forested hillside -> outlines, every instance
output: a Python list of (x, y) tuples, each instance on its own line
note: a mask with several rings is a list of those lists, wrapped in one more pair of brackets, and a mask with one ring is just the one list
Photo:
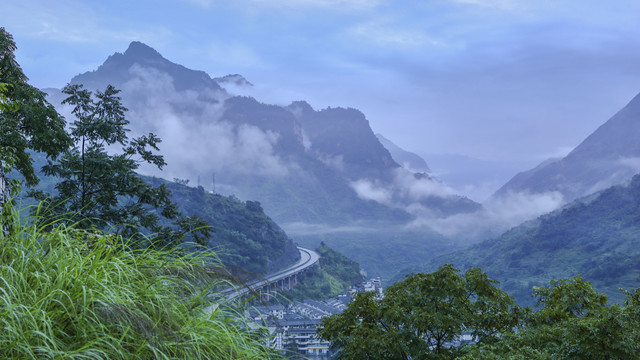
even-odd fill
[(174, 182), (170, 182), (155, 178), (146, 177), (146, 181), (153, 184), (164, 183), (171, 192), (171, 198), (185, 214), (197, 216), (204, 220), (215, 231), (208, 241), (208, 247), (217, 251), (224, 264), (231, 269), (236, 269), (257, 275), (264, 275), (285, 267), (295, 262), (300, 256), (296, 247), (282, 229), (265, 214), (259, 202), (253, 201), (244, 202), (234, 197), (223, 196), (205, 191), (202, 187), (190, 187)]
[(406, 269), (404, 273), (414, 271), (430, 271), (447, 262), (461, 268), (474, 266), (483, 268), (490, 276), (501, 282), (501, 287), (523, 304), (532, 302), (530, 295), (532, 287), (542, 285), (553, 279), (566, 278), (579, 274), (592, 283), (597, 290), (607, 294), (612, 301), (620, 301), (623, 297), (618, 288), (634, 289), (638, 287), (638, 277), (640, 273), (640, 176), (636, 175), (628, 185), (615, 186), (586, 198), (580, 199), (555, 212), (545, 215), (514, 228), (497, 238), (485, 241), (466, 249), (436, 258), (422, 266)]

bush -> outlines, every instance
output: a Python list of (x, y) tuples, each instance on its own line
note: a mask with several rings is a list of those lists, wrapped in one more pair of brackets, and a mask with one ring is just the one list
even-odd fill
[(250, 330), (243, 325), (241, 313), (228, 303), (214, 304), (207, 298), (214, 288), (228, 287), (228, 283), (220, 278), (220, 268), (210, 260), (212, 254), (184, 255), (175, 251), (129, 250), (124, 240), (118, 236), (60, 226), (46, 233), (31, 219), (20, 219), (19, 212), (13, 212), (11, 217), (0, 218), (0, 225), (9, 229), (3, 234), (0, 230), (0, 327), (4, 329), (0, 336), (0, 358), (41, 359), (262, 359), (273, 356), (264, 345), (261, 330)]

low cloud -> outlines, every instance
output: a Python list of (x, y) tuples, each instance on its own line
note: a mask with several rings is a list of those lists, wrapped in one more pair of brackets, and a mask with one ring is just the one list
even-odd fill
[(437, 180), (421, 175), (416, 175), (402, 168), (398, 168), (393, 171), (393, 178), (391, 182), (384, 182), (379, 180), (361, 179), (349, 183), (360, 198), (367, 200), (372, 200), (390, 206), (409, 210), (416, 207), (420, 202), (428, 199), (434, 197), (446, 198), (454, 194), (453, 190)]
[(286, 232), (290, 236), (323, 235), (341, 233), (356, 233), (375, 232), (379, 230), (372, 226), (351, 225), (339, 226), (335, 226), (324, 224), (312, 224), (300, 222), (295, 222), (291, 223), (282, 224), (282, 227)]
[(400, 208), (415, 216), (415, 220), (406, 227), (413, 230), (425, 226), (446, 236), (465, 241), (475, 241), (500, 234), (510, 228), (523, 222), (554, 210), (561, 206), (564, 202), (562, 194), (558, 192), (550, 192), (542, 194), (518, 193), (510, 193), (503, 196), (486, 201), (479, 210), (472, 212), (464, 212), (451, 215), (445, 214), (435, 206), (430, 204), (429, 200), (435, 198), (447, 199), (453, 201), (461, 199), (455, 195), (454, 191), (443, 183), (426, 177), (417, 177), (413, 174), (403, 170), (396, 170), (392, 183), (384, 184), (379, 181), (361, 180), (352, 182), (351, 186), (361, 199), (372, 200), (388, 206)]
[(625, 157), (627, 158), (622, 158), (617, 162), (620, 164), (627, 167), (633, 171), (635, 173), (639, 173), (640, 171), (640, 157)]
[(597, 192), (603, 190), (612, 186), (622, 184), (630, 180), (636, 174), (640, 173), (640, 157), (624, 157), (614, 161), (595, 161), (590, 164), (594, 169), (606, 169), (607, 176), (599, 179), (599, 180), (588, 187), (583, 193), (585, 195)]
[[(335, 170), (342, 171), (344, 171), (345, 166), (344, 165), (344, 157), (343, 155), (339, 155), (331, 157), (327, 156), (320, 156), (319, 160), (327, 166)], [(309, 141), (309, 149), (311, 145)]]
[(499, 235), (510, 228), (537, 217), (555, 210), (564, 204), (564, 200), (562, 194), (558, 192), (549, 192), (541, 194), (520, 193), (508, 193), (498, 198), (493, 198), (483, 204), (482, 208), (475, 212), (458, 214), (443, 218), (433, 217), (426, 213), (416, 219), (409, 227), (419, 227), (426, 226), (446, 236), (465, 241), (476, 241)]
[(443, 183), (437, 180), (423, 176), (416, 176), (412, 173), (398, 169), (395, 172), (394, 185), (396, 186), (403, 198), (411, 200), (422, 200), (433, 196), (442, 197), (446, 197), (454, 194), (453, 190), (448, 187)]
[(385, 205), (391, 205), (392, 201), (392, 190), (383, 186), (379, 185), (372, 181), (366, 180), (360, 180), (349, 183), (353, 189), (361, 199), (368, 200), (372, 200)]
[(301, 129), (302, 141), (303, 146), (305, 150), (305, 151), (309, 151), (311, 149), (312, 145), (312, 143), (309, 137), (303, 129)]
[(286, 163), (279, 158), (274, 149), (279, 139), (279, 134), (271, 131), (264, 131), (255, 126), (244, 124), (237, 125), (224, 120), (225, 101), (230, 95), (223, 91), (176, 91), (172, 77), (155, 69), (135, 65), (129, 70), (133, 78), (122, 85), (125, 104), (130, 110), (128, 115), (134, 135), (152, 131), (161, 138), (160, 150), (168, 164), (165, 170), (161, 173), (148, 166), (141, 169), (145, 173), (171, 178), (176, 177), (193, 180), (201, 174), (205, 175), (212, 172), (227, 174), (253, 174), (271, 176), (286, 176), (293, 165)]

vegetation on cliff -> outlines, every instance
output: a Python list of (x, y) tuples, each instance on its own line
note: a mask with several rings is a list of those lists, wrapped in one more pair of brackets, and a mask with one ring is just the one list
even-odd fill
[(216, 250), (224, 264), (230, 269), (242, 271), (246, 273), (261, 276), (285, 267), (295, 262), (300, 256), (296, 247), (283, 230), (268, 216), (264, 212), (259, 202), (253, 201), (242, 201), (232, 196), (224, 196), (207, 192), (201, 187), (190, 187), (174, 182), (168, 182), (161, 179), (146, 177), (145, 181), (155, 186), (162, 184), (171, 192), (171, 199), (175, 202), (182, 213), (196, 216), (206, 222), (214, 232), (207, 241), (207, 247)]

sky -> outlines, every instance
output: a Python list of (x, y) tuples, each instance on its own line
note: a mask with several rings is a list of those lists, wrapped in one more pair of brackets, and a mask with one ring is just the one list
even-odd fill
[[(285, 105), (296, 100), (305, 100), (317, 109), (340, 106), (357, 108), (365, 114), (373, 129), (404, 148), (429, 158), (433, 154), (456, 154), (483, 160), (484, 166), (500, 168), (503, 173), (526, 170), (548, 158), (565, 155), (640, 92), (640, 2), (635, 0), (598, 1), (586, 0), (172, 0), (101, 1), (75, 0), (61, 1), (23, 0), (0, 2), (0, 25), (13, 35), (18, 47), (16, 57), (32, 84), (40, 88), (64, 86), (74, 75), (96, 69), (111, 53), (125, 51), (131, 41), (141, 41), (159, 51), (165, 58), (193, 69), (204, 70), (213, 77), (239, 73), (255, 85), (255, 97), (264, 102)], [(495, 182), (488, 188), (476, 183), (479, 198), (495, 190)]]

